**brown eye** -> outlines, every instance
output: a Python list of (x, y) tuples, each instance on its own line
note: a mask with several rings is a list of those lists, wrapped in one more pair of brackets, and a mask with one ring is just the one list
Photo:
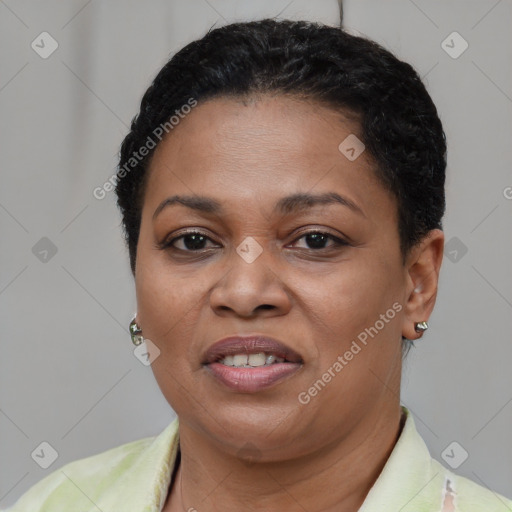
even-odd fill
[[(294, 242), (305, 238), (305, 241), (309, 247), (305, 248), (315, 250), (328, 249), (334, 247), (345, 246), (349, 244), (343, 240), (328, 233), (319, 231), (311, 231), (304, 234)], [(329, 240), (333, 240), (331, 244), (332, 245), (325, 247)]]
[(191, 232), (188, 232), (164, 242), (160, 246), (161, 249), (173, 249), (185, 252), (197, 252), (209, 248), (205, 246), (209, 240), (211, 242), (213, 241), (203, 233), (195, 231)]

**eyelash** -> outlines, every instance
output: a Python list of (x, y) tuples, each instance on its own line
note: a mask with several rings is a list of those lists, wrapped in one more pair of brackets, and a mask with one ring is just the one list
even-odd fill
[[(211, 248), (207, 248), (196, 250), (192, 250), (180, 249), (173, 247), (173, 243), (187, 236), (194, 235), (199, 235), (212, 242), (211, 238), (201, 231), (189, 231), (169, 240), (165, 240), (157, 245), (157, 248), (164, 250), (170, 250), (185, 253), (200, 253), (206, 251)], [(309, 235), (316, 234), (324, 235), (334, 242), (331, 246), (318, 249), (306, 249), (314, 252), (327, 251), (337, 248), (350, 245), (348, 242), (327, 232), (319, 230), (312, 230), (310, 231), (304, 232), (297, 238), (293, 241), (295, 242)]]

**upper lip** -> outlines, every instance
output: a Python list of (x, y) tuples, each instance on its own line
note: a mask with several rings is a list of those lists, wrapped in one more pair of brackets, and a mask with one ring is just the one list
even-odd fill
[(209, 364), (219, 361), (228, 355), (243, 354), (253, 354), (263, 352), (275, 354), (277, 357), (281, 357), (290, 362), (299, 363), (303, 362), (301, 355), (296, 352), (282, 342), (270, 337), (262, 335), (251, 335), (249, 336), (236, 335), (224, 338), (216, 342), (208, 348), (203, 357), (203, 364)]

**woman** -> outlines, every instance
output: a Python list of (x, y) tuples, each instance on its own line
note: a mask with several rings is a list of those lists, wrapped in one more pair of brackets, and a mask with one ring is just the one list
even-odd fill
[(401, 363), (412, 341), (422, 337), (435, 303), (444, 242), (442, 227), (446, 157), (445, 137), (436, 109), (415, 71), (378, 45), (335, 28), (304, 22), (264, 20), (225, 26), (186, 46), (165, 65), (149, 88), (122, 147), (116, 188), (136, 288), (138, 311), (130, 327), (132, 340), (151, 362), (159, 387), (178, 417), (157, 437), (138, 440), (69, 464), (47, 476), (20, 499), (11, 511), (230, 511), (249, 510), (402, 512), (511, 511), (512, 501), (453, 473), (431, 458), (407, 408), (399, 406)]

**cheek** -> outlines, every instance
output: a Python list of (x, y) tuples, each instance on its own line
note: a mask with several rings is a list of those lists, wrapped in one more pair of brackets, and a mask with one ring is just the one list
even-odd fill
[(193, 348), (193, 341), (197, 336), (198, 319), (200, 303), (199, 297), (204, 293), (200, 286), (200, 281), (193, 277), (181, 278), (171, 271), (169, 265), (162, 264), (163, 258), (154, 249), (141, 249), (136, 274), (136, 290), (138, 314), (144, 337), (149, 339), (160, 349), (160, 355), (150, 364), (156, 381), (166, 399), (174, 410), (182, 413), (193, 408), (189, 398), (193, 387), (189, 384), (193, 379), (193, 369), (190, 364)]
[(334, 272), (322, 278), (303, 278), (300, 284), (301, 295), (308, 305), (308, 310), (313, 311), (318, 314), (319, 320), (324, 321), (326, 325), (339, 327), (332, 335), (345, 339), (359, 329), (366, 327), (376, 321), (381, 313), (385, 313), (400, 296), (399, 289), (399, 274), (395, 268), (383, 262), (355, 259), (341, 263)]
[[(168, 351), (169, 349), (167, 340), (182, 336), (182, 330), (186, 328), (188, 316), (193, 314), (194, 303), (197, 304), (197, 296), (203, 292), (199, 289), (198, 280), (193, 277), (180, 278), (180, 271), (173, 271), (166, 260), (165, 253), (153, 247), (146, 230), (141, 229), (141, 235), (138, 246), (135, 279), (138, 316), (144, 335), (156, 343), (161, 350)], [(185, 344), (176, 344), (178, 348)]]
[(400, 356), (400, 337), (401, 331), (400, 310), (400, 270), (399, 266), (387, 262), (382, 258), (364, 258), (365, 261), (354, 260), (343, 262), (329, 278), (303, 280), (301, 290), (302, 298), (308, 302), (305, 307), (309, 322), (316, 326), (312, 331), (316, 339), (315, 348), (318, 358), (310, 363), (314, 368), (314, 373), (320, 375), (332, 368), (340, 355), (344, 358), (342, 371), (333, 370), (336, 375), (336, 382), (325, 396), (327, 402), (338, 400), (338, 390), (350, 390), (354, 397), (371, 396), (372, 393), (380, 391), (380, 380), (387, 381), (387, 375)]
[(141, 272), (136, 280), (136, 290), (139, 318), (144, 331), (162, 344), (168, 344), (168, 340), (184, 337), (186, 332), (192, 339), (192, 333), (188, 332), (192, 328), (200, 307), (201, 299), (205, 292), (193, 279), (189, 280), (178, 279), (169, 272), (163, 272), (153, 271), (148, 267), (146, 271)]
[[(376, 259), (371, 264), (367, 261), (361, 263), (353, 261), (337, 270), (329, 279), (316, 280), (310, 279), (302, 281), (301, 295), (307, 302), (305, 309), (306, 315), (310, 315), (308, 321), (316, 326), (313, 331), (318, 359), (310, 362), (316, 379), (330, 371), (333, 385), (322, 391), (326, 403), (347, 411), (359, 401), (371, 401), (383, 388), (382, 382), (389, 382), (390, 375), (394, 373), (401, 356), (400, 336), (401, 332), (400, 275), (398, 267), (380, 263)], [(343, 394), (344, 406), (339, 404), (339, 394)]]

